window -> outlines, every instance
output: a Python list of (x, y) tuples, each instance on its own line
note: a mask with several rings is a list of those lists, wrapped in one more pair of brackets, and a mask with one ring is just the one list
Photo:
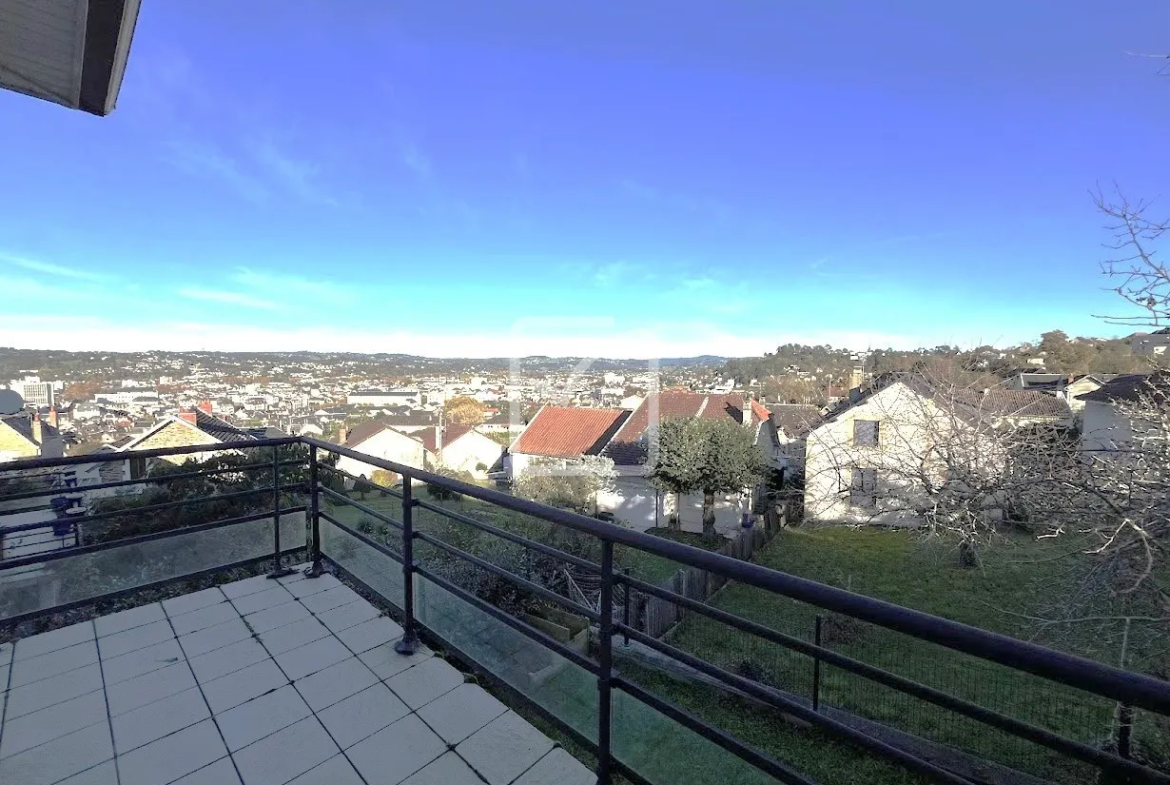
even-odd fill
[(875, 507), (877, 500), (877, 470), (872, 468), (864, 469), (853, 467), (850, 488), (850, 504), (859, 507)]
[(879, 421), (873, 420), (854, 420), (853, 440), (854, 446), (877, 446), (879, 442)]
[(141, 479), (147, 476), (147, 462), (145, 458), (139, 457), (132, 457), (129, 462), (130, 466), (130, 479)]

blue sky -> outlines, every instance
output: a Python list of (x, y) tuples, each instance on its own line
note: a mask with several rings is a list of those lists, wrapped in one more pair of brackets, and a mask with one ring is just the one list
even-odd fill
[(8, 92), (0, 94), (0, 270), (10, 295), (0, 307), (0, 345), (67, 348), (341, 349), (463, 356), (541, 353), (614, 356), (751, 355), (790, 341), (867, 347), (1016, 342), (1057, 326), (1071, 333), (1117, 334), (1093, 316), (1121, 310), (1098, 269), (1107, 238), (1088, 191), (1116, 181), (1131, 195), (1158, 197), (1170, 171), (1170, 76), (1158, 76), (1159, 62), (1133, 54), (1170, 51), (1170, 5), (1160, 2), (1061, 0), (872, 3), (866, 0), (605, 2), (374, 0), (150, 0), (144, 3), (118, 108), (102, 120)]

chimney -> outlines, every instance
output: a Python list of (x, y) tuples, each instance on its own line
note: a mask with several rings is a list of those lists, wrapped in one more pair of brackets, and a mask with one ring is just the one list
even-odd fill
[(50, 408), (49, 415), (49, 425), (55, 429), (58, 428), (58, 413), (54, 406), (54, 408)]
[(338, 444), (345, 444), (348, 434), (347, 428), (343, 424), (339, 430), (338, 437)]
[(752, 423), (752, 399), (749, 397), (744, 397), (741, 409), (741, 424), (746, 427), (750, 427)]
[(39, 412), (34, 412), (32, 416), (31, 425), (31, 433), (33, 441), (38, 445), (43, 444), (43, 440), (42, 425)]
[(182, 410), (177, 414), (178, 418), (192, 425), (197, 425), (197, 414), (193, 411), (188, 411)]
[(435, 437), (436, 451), (436, 456), (441, 458), (443, 446), (443, 426), (438, 424), (435, 428), (436, 439)]
[(213, 412), (211, 402), (209, 399), (204, 399), (197, 404), (197, 408), (209, 415), (213, 415)]

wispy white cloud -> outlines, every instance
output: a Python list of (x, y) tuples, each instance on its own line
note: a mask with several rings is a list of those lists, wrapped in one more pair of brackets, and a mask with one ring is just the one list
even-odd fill
[(726, 222), (734, 216), (734, 209), (728, 204), (709, 196), (699, 197), (686, 193), (664, 189), (632, 178), (623, 178), (619, 183), (621, 190), (632, 198), (642, 202), (658, 204), (678, 210), (705, 216), (720, 222)]
[(268, 310), (278, 310), (283, 307), (275, 301), (264, 299), (240, 292), (187, 287), (176, 291), (179, 296), (190, 299), (237, 306), (251, 309)]
[(858, 254), (880, 248), (910, 244), (938, 238), (941, 234), (904, 234), (889, 237), (881, 238), (859, 244), (823, 255), (809, 264), (809, 269), (818, 270), (824, 265), (839, 259), (846, 260)]
[(110, 279), (107, 275), (88, 270), (0, 252), (0, 263), (36, 273), (63, 278), (85, 281), (104, 281)]
[(308, 160), (294, 158), (286, 154), (271, 141), (267, 140), (252, 147), (252, 153), (257, 163), (281, 188), (310, 203), (326, 205), (336, 205), (338, 201), (321, 186), (319, 178), (321, 168)]
[(191, 175), (205, 179), (219, 179), (241, 196), (257, 204), (267, 202), (271, 195), (269, 188), (258, 178), (242, 170), (237, 161), (217, 148), (208, 144), (186, 140), (173, 140), (167, 144), (168, 152), (166, 160)]
[(627, 262), (618, 261), (601, 265), (595, 269), (593, 280), (597, 285), (605, 287), (611, 286), (627, 281), (636, 270), (636, 266)]
[(404, 140), (399, 143), (399, 158), (402, 164), (416, 175), (420, 180), (429, 181), (433, 175), (431, 160), (415, 143)]
[(341, 304), (358, 296), (360, 292), (352, 287), (327, 279), (317, 279), (239, 266), (230, 276), (231, 281), (247, 289), (270, 296), (289, 295), (297, 297), (310, 297), (319, 302)]

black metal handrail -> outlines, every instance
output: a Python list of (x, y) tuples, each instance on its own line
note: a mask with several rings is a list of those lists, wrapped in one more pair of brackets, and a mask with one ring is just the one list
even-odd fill
[[(276, 448), (288, 445), (308, 446), (308, 510), (311, 526), (310, 575), (321, 574), (324, 559), (320, 528), (321, 519), (400, 564), (404, 578), (402, 608), (404, 635), (397, 648), (402, 653), (414, 652), (419, 627), (414, 608), (414, 577), (419, 575), (596, 676), (598, 685), (597, 753), (599, 782), (608, 783), (613, 769), (643, 780), (613, 756), (609, 743), (611, 690), (619, 689), (785, 782), (808, 783), (807, 777), (614, 673), (612, 638), (617, 634), (655, 650), (752, 698), (816, 725), (832, 735), (885, 756), (936, 781), (965, 784), (966, 778), (809, 707), (780, 691), (720, 667), (644, 633), (630, 625), (628, 604), (622, 622), (615, 621), (614, 586), (622, 587), (627, 602), (631, 590), (658, 597), (812, 658), (817, 665), (823, 662), (1082, 761), (1154, 782), (1170, 783), (1170, 778), (1125, 758), (1091, 747), (825, 648), (777, 631), (614, 570), (614, 546), (630, 547), (1010, 668), (1069, 686), (1132, 707), (1170, 716), (1170, 683), (804, 579), (513, 496), (311, 438), (303, 437), (53, 459), (37, 459), (0, 465), (0, 471), (53, 468), (65, 465), (265, 447), (273, 449), (273, 462), (248, 466), (273, 470), (273, 493), (276, 574), (281, 572), (279, 527), (281, 493), (305, 487), (279, 484), (279, 468), (299, 461), (280, 461)], [(416, 539), (509, 582), (528, 593), (560, 605), (596, 623), (598, 640), (596, 660), (568, 647), (546, 633), (488, 603), (414, 557)], [(422, 509), (600, 575), (600, 594), (596, 611), (416, 528), (414, 510)], [(601, 545), (600, 564), (452, 510), (414, 497), (413, 483), (421, 482), (593, 536)], [(322, 451), (393, 472), (404, 478), (401, 490), (378, 488), (401, 503), (399, 519), (324, 486), (318, 470), (348, 476), (319, 459)], [(401, 542), (399, 552), (347, 525), (319, 504), (322, 497), (351, 507), (394, 528)], [(109, 547), (235, 523), (229, 520), (101, 544)], [(72, 548), (0, 562), (0, 569), (80, 553), (83, 549)], [(69, 492), (82, 492), (99, 486), (82, 486)], [(50, 521), (26, 528), (44, 528)], [(191, 477), (198, 471), (171, 477)]]
[[(594, 664), (599, 683), (598, 782), (606, 782), (610, 765), (608, 711), (610, 691), (615, 687), (652, 706), (786, 782), (808, 782), (804, 777), (756, 750), (745, 756), (745, 747), (690, 713), (659, 698), (646, 702), (646, 691), (612, 674), (612, 636), (615, 631), (756, 699), (940, 782), (966, 783), (962, 776), (808, 707), (767, 686), (728, 671), (640, 632), (626, 623), (613, 624), (613, 585), (624, 585), (663, 598), (774, 642), (923, 700), (1082, 761), (1157, 782), (1170, 783), (1170, 778), (1128, 759), (1074, 741), (816, 645), (810, 645), (683, 596), (614, 572), (613, 545), (621, 544), (890, 629), (979, 658), (1085, 690), (1128, 705), (1170, 715), (1170, 684), (1159, 680), (779, 572), (536, 503), (309, 438), (314, 447), (396, 473), (403, 478), (403, 516), (416, 505), (522, 545), (570, 562), (581, 561), (601, 574), (600, 612), (586, 615), (599, 623), (598, 663)], [(412, 500), (409, 490), (416, 480), (594, 536), (602, 543), (601, 566), (437, 505)], [(578, 663), (573, 651), (493, 607), (408, 557), (403, 563), (405, 586), (411, 586), (414, 574), (425, 577), (566, 658)], [(425, 534), (403, 529), (403, 548), (417, 538), (564, 607), (569, 601), (543, 587), (534, 592), (531, 582)], [(408, 596), (404, 612), (411, 618), (414, 610)]]

